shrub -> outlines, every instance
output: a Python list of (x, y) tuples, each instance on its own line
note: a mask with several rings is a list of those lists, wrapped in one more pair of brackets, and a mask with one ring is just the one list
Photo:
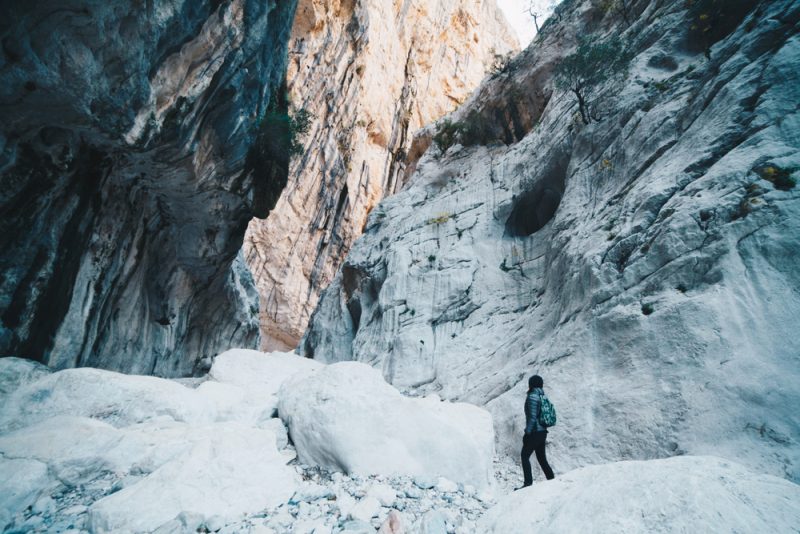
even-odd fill
[(494, 137), (490, 126), (487, 120), (479, 113), (473, 110), (467, 116), (461, 124), (460, 135), (460, 141), (465, 146), (483, 145), (491, 141)]
[(437, 131), (433, 136), (433, 141), (442, 153), (446, 152), (448, 149), (456, 143), (460, 127), (460, 123), (454, 123), (448, 119), (444, 119), (441, 123)]
[(493, 55), (493, 60), (491, 66), (490, 64), (489, 73), (491, 78), (495, 78), (512, 69), (512, 61), (514, 56), (512, 52), (505, 54), (499, 54), (495, 52)]
[(255, 139), (248, 150), (245, 161), (245, 173), (253, 173), (256, 192), (256, 201), (255, 210), (257, 215), (264, 216), (275, 204), (287, 181), (291, 157), (303, 154), (304, 148), (300, 141), (309, 131), (313, 117), (307, 110), (301, 109), (290, 115), (288, 108), (288, 99), (284, 91), (280, 90), (274, 94), (256, 129)]
[(630, 5), (633, 0), (602, 0), (599, 7), (605, 13), (614, 13), (621, 17), (627, 26), (631, 26), (631, 18)]
[(572, 92), (576, 99), (579, 107), (580, 117), (584, 124), (600, 120), (596, 113), (594, 100), (597, 96), (597, 91), (604, 82), (627, 71), (629, 57), (622, 42), (618, 38), (614, 37), (600, 43), (592, 38), (582, 38), (576, 51), (562, 60), (557, 67), (555, 73), (555, 84), (558, 89)]
[(706, 56), (710, 58), (710, 49), (712, 45), (721, 40), (733, 31), (757, 3), (750, 0), (686, 0), (690, 22), (689, 34), (692, 42), (704, 50)]
[(448, 221), (451, 217), (452, 216), (448, 213), (442, 213), (436, 217), (428, 220), (428, 224), (442, 224)]
[(433, 141), (442, 153), (446, 152), (450, 147), (457, 143), (467, 146), (481, 145), (490, 142), (496, 138), (489, 123), (479, 112), (472, 110), (463, 121), (452, 122), (448, 119), (444, 119), (441, 123), (437, 131), (432, 137)]
[(795, 187), (797, 182), (791, 177), (792, 170), (788, 169), (784, 169), (772, 164), (768, 164), (755, 168), (754, 170), (761, 178), (772, 183), (776, 189), (787, 191)]

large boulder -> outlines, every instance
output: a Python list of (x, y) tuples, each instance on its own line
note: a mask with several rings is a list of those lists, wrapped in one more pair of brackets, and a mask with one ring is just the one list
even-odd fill
[(209, 422), (214, 419), (214, 406), (193, 390), (173, 381), (153, 377), (129, 375), (92, 368), (65, 369), (22, 385), (9, 394), (0, 411), (0, 431), (21, 428), (60, 415), (78, 415), (106, 421), (118, 428), (160, 417), (166, 417), (176, 421), (196, 423)]
[(485, 534), (527, 534), (531, 532), (595, 533), (718, 532), (793, 532), (800, 523), (800, 486), (786, 480), (769, 475), (755, 473), (735, 463), (715, 457), (686, 456), (660, 460), (628, 461), (587, 467), (570, 472), (552, 481), (537, 484), (509, 495), (488, 511), (478, 524), (478, 531)]
[(487, 411), (469, 404), (444, 402), (435, 397), (409, 399), (385, 382), (379, 371), (358, 362), (344, 362), (323, 367), (309, 375), (286, 380), (279, 393), (279, 415), (287, 425), (301, 462), (360, 475), (376, 474), (444, 477), (457, 482), (483, 488), (489, 486), (494, 448), (494, 436), (491, 417)]
[(284, 381), (297, 374), (307, 374), (323, 365), (316, 361), (290, 353), (273, 352), (267, 353), (245, 349), (231, 349), (216, 357), (209, 373), (209, 380), (200, 384), (196, 391), (215, 405), (218, 418), (225, 420), (235, 420), (259, 426), (269, 422), (277, 408), (277, 393)]
[(35, 524), (56, 531), (72, 526), (99, 532), (149, 532), (162, 527), (167, 531), (192, 530), (206, 520), (226, 523), (287, 502), (297, 488), (297, 476), (285, 463), (292, 457), (278, 452), (287, 432), (279, 419), (270, 419), (277, 403), (275, 393), (286, 378), (322, 365), (293, 355), (232, 350), (220, 356), (212, 374), (196, 389), (168, 379), (126, 375), (92, 368), (69, 369), (53, 373), (45, 367), (14, 358), (0, 360), (0, 522), (0, 530), (28, 528)]

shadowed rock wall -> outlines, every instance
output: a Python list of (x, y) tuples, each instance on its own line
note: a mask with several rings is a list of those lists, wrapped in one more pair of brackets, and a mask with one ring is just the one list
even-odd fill
[(269, 207), (253, 201), (267, 184), (243, 168), (260, 116), (284, 77), (287, 44), (296, 2), (241, 0), (198, 2), (169, 0), (158, 2), (87, 1), (4, 2), (0, 10), (0, 332), (0, 354), (27, 357), (55, 367), (94, 366), (130, 372), (171, 376), (203, 371), (215, 354), (232, 345), (254, 347), (258, 345), (257, 302), (250, 275), (238, 255), (247, 223), (255, 215), (265, 217)]

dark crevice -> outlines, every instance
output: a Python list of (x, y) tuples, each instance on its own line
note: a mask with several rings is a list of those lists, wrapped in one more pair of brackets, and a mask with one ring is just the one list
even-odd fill
[(513, 207), (505, 225), (505, 235), (512, 237), (522, 237), (529, 236), (541, 229), (555, 216), (564, 193), (568, 160), (566, 157), (556, 157), (548, 170), (532, 189), (524, 192), (515, 198)]

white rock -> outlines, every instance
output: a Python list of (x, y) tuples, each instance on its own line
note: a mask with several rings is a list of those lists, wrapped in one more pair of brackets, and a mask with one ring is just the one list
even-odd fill
[(453, 493), (459, 490), (458, 484), (444, 477), (440, 477), (437, 482), (436, 486), (436, 490), (443, 493)]
[(349, 515), (354, 519), (362, 520), (366, 522), (370, 521), (373, 517), (377, 517), (381, 507), (381, 503), (377, 498), (370, 496), (366, 496), (358, 501), (354, 507), (351, 510)]
[(297, 502), (311, 502), (332, 497), (334, 494), (333, 490), (328, 487), (314, 483), (303, 483), (297, 490), (292, 498), (292, 501)]
[(367, 491), (367, 496), (371, 496), (376, 498), (380, 502), (382, 506), (390, 507), (395, 503), (397, 496), (396, 492), (389, 484), (373, 483)]
[(343, 525), (340, 534), (376, 534), (376, 529), (368, 522), (357, 519), (347, 521)]
[(21, 386), (34, 381), (52, 372), (48, 367), (33, 361), (14, 357), (4, 357), (0, 359), (0, 405), (4, 405), (6, 395), (7, 396)]
[(660, 460), (620, 462), (582, 468), (504, 497), (479, 521), (477, 531), (488, 534), (526, 534), (532, 532), (652, 533), (660, 532), (792, 532), (800, 524), (800, 486), (780, 478), (754, 473), (739, 465), (719, 458), (686, 456)]
[(418, 534), (447, 534), (446, 518), (442, 512), (435, 510), (431, 510), (422, 515), (417, 522), (415, 526), (415, 532)]
[(46, 464), (38, 461), (26, 459), (11, 459), (0, 456), (0, 479), (2, 486), (0, 493), (0, 530), (4, 530), (9, 524), (17, 513), (36, 503), (42, 493), (51, 483)]
[(275, 436), (269, 431), (244, 427), (235, 423), (209, 425), (202, 430), (207, 438), (193, 446), (191, 450), (158, 468), (140, 482), (102, 499), (90, 507), (90, 521), (92, 529), (98, 532), (110, 532), (122, 529), (141, 530), (152, 530), (172, 518), (179, 512), (195, 513), (207, 517), (218, 515), (229, 522), (239, 518), (242, 514), (251, 513), (286, 502), (296, 489), (298, 481), (292, 470), (285, 465), (275, 446)]
[(277, 418), (272, 418), (258, 425), (261, 428), (267, 429), (273, 432), (276, 437), (276, 445), (279, 450), (283, 450), (289, 445), (288, 436), (288, 432), (282, 420), (276, 417)]
[(359, 474), (444, 476), (450, 479), (483, 487), (489, 485), (494, 446), (491, 418), (486, 411), (471, 405), (405, 397), (385, 382), (379, 372), (366, 365), (353, 362), (344, 362), (321, 368), (308, 376), (288, 380), (279, 392), (279, 414), (288, 427), (302, 463)]
[(415, 476), (413, 480), (415, 485), (419, 488), (424, 490), (434, 488), (438, 480), (432, 476), (427, 476), (421, 475), (423, 476)]
[(268, 426), (272, 424), (271, 418), (277, 407), (277, 391), (285, 380), (299, 373), (307, 373), (320, 367), (321, 363), (294, 354), (277, 352), (267, 353), (246, 349), (231, 349), (217, 356), (209, 373), (210, 380), (203, 383), (197, 388), (198, 393), (213, 404), (220, 420), (234, 420), (249, 424)]
[(0, 410), (0, 431), (7, 431), (29, 425), (57, 415), (78, 415), (105, 421), (117, 427), (121, 427), (162, 417), (173, 420), (198, 424), (213, 421), (216, 415), (214, 407), (195, 391), (172, 381), (148, 376), (125, 375), (120, 373), (90, 368), (75, 368), (44, 375), (37, 380), (23, 385), (9, 395)]
[(275, 395), (285, 380), (292, 377), (298, 373), (308, 373), (321, 367), (319, 362), (290, 353), (275, 352), (267, 353), (246, 349), (232, 349), (217, 356), (209, 373), (210, 378), (222, 383), (232, 384), (247, 389), (257, 389), (268, 395)]
[(356, 504), (356, 500), (348, 493), (344, 490), (337, 493), (336, 506), (339, 511), (340, 516), (343, 518), (350, 516), (352, 511)]

